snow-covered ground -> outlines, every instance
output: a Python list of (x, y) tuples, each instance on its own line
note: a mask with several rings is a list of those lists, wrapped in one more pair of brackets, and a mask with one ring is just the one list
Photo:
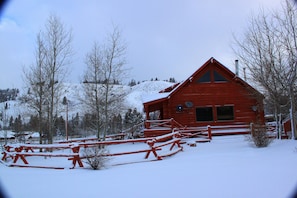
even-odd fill
[[(33, 198), (62, 197), (116, 197), (142, 198), (149, 197), (183, 197), (187, 198), (198, 197), (254, 197), (284, 198), (290, 197), (297, 187), (297, 140), (276, 140), (266, 148), (255, 148), (246, 141), (244, 136), (238, 136), (230, 136), (216, 137), (209, 143), (199, 143), (196, 148), (184, 144), (184, 151), (160, 161), (144, 162), (112, 166), (116, 162), (121, 160), (132, 161), (143, 161), (144, 154), (131, 155), (121, 159), (114, 156), (109, 162), (110, 166), (105, 169), (96, 171), (86, 168), (80, 168), (60, 170), (8, 167), (0, 163), (0, 183), (7, 195), (12, 198), (27, 197)], [(143, 145), (139, 144), (128, 144), (109, 147), (111, 151), (120, 150), (132, 150)], [(40, 163), (45, 159), (39, 157)]]

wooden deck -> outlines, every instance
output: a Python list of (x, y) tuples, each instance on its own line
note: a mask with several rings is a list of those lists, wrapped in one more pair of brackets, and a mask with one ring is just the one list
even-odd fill
[(174, 119), (168, 119), (166, 120), (150, 120), (146, 121), (146, 127), (144, 130), (144, 136), (147, 137), (154, 137), (170, 133), (174, 131), (178, 131), (184, 137), (204, 137), (212, 140), (212, 136), (233, 135), (237, 135), (250, 134), (250, 125), (245, 124), (218, 126), (208, 126), (210, 125), (203, 127), (189, 127), (183, 126), (175, 121)]
[[(154, 137), (166, 134), (173, 132), (179, 132), (183, 138), (198, 137), (204, 139), (212, 139), (212, 136), (236, 135), (244, 135), (251, 134), (252, 126), (255, 126), (251, 124), (236, 124), (232, 125), (210, 126), (210, 125), (202, 127), (189, 127), (183, 126), (178, 123), (173, 119), (168, 119), (164, 120), (150, 120), (146, 121), (146, 127), (144, 130), (144, 137)], [(266, 128), (267, 133), (273, 138), (277, 137), (276, 127), (268, 124), (259, 126)], [(285, 139), (288, 137), (287, 134), (283, 134), (281, 139)]]

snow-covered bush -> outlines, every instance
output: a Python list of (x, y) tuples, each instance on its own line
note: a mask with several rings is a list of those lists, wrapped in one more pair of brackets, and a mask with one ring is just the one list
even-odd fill
[(102, 148), (99, 146), (95, 147), (89, 147), (84, 149), (84, 156), (86, 160), (85, 162), (89, 165), (90, 165), (91, 168), (95, 170), (101, 169), (105, 167), (108, 160), (108, 157), (105, 155), (109, 153), (108, 152), (105, 148)]
[(252, 125), (251, 126), (251, 133), (249, 137), (248, 136), (248, 140), (254, 143), (256, 147), (266, 147), (274, 140), (268, 134), (265, 126), (263, 126), (254, 124)]

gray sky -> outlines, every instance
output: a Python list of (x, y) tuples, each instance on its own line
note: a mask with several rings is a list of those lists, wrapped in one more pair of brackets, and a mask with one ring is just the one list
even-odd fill
[(68, 80), (75, 83), (82, 82), (81, 77), (85, 69), (84, 59), (95, 41), (102, 42), (107, 33), (111, 31), (112, 24), (118, 25), (122, 31), (122, 35), (127, 43), (128, 47), (127, 60), (127, 67), (131, 68), (127, 81), (133, 78), (137, 81), (148, 80), (157, 77), (162, 80), (173, 77), (178, 81), (186, 79), (211, 57), (215, 58), (233, 71), (235, 56), (231, 50), (232, 34), (240, 35), (248, 25), (248, 20), (252, 13), (257, 13), (260, 8), (274, 9), (279, 8), (282, 0), (251, 0), (247, 1), (239, 0), (209, 0), (205, 1), (197, 0), (89, 0), (82, 1), (76, 0), (52, 0), (48, 1), (42, 0), (12, 0), (5, 6), (0, 19), (0, 62), (1, 66), (0, 77), (0, 89), (9, 88), (22, 88), (22, 79), (23, 67), (27, 67), (34, 62), (35, 39), (38, 32), (43, 29), (46, 21), (51, 13), (57, 15), (66, 26), (72, 29), (73, 35), (73, 48), (75, 52), (73, 63), (69, 66), (72, 70)]

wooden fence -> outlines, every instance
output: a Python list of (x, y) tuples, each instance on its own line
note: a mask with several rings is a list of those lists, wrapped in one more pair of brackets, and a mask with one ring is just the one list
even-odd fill
[[(131, 148), (133, 148), (133, 144), (138, 143), (143, 143), (148, 146), (144, 149), (141, 149), (129, 151), (123, 151), (119, 152), (102, 154), (102, 155), (107, 157), (114, 156), (127, 155), (140, 153), (144, 153), (144, 159), (148, 159), (151, 153), (153, 155), (155, 160), (160, 160), (165, 157), (173, 155), (183, 150), (183, 147), (180, 145), (181, 137), (180, 133), (176, 132), (152, 138), (125, 139), (119, 140), (97, 141), (92, 140), (94, 139), (87, 139), (89, 140), (82, 139), (66, 143), (48, 144), (16, 144), (6, 145), (4, 152), (3, 150), (2, 162), (9, 166), (27, 167), (44, 168), (60, 169), (64, 169), (64, 167), (55, 166), (39, 165), (32, 165), (27, 157), (58, 157), (65, 158), (71, 161), (73, 165), (69, 168), (75, 168), (77, 164), (80, 167), (84, 167), (83, 161), (86, 157), (83, 153), (81, 149), (84, 148), (101, 147), (113, 145), (122, 144), (132, 143)], [(63, 150), (68, 150), (71, 152), (66, 152)]]

